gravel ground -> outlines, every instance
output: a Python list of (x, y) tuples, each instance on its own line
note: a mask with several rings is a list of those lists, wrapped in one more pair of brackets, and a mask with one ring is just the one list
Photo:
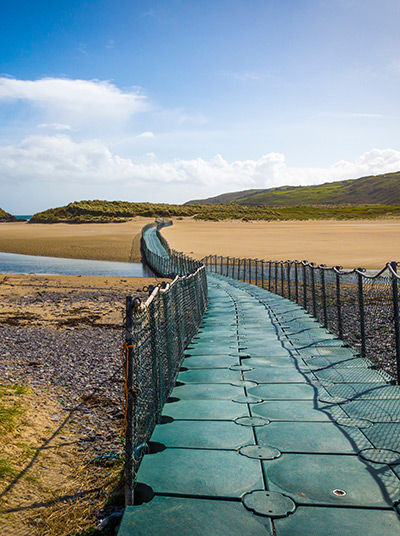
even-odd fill
[[(32, 386), (36, 390), (45, 388), (49, 385), (58, 387), (60, 401), (67, 411), (75, 408), (72, 418), (81, 434), (82, 449), (89, 441), (94, 451), (121, 450), (119, 434), (122, 424), (122, 394), (123, 382), (120, 355), (121, 337), (122, 333), (120, 329), (90, 327), (58, 329), (44, 326), (38, 327), (0, 325), (0, 376), (8, 383), (19, 383)], [(84, 449), (88, 456), (93, 456), (91, 450)]]

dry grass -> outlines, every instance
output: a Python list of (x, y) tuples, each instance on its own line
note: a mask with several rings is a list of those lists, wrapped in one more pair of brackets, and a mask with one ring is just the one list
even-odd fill
[(0, 449), (2, 453), (0, 460), (0, 534), (7, 536), (71, 536), (93, 527), (97, 513), (112, 500), (121, 500), (121, 477), (122, 463), (121, 459), (108, 463), (93, 459), (91, 463), (83, 462), (84, 457), (78, 450), (76, 442), (77, 438), (68, 412), (63, 411), (57, 400), (57, 394), (49, 389), (42, 393), (37, 394), (21, 386), (10, 385), (0, 387), (0, 408), (11, 409), (18, 408), (24, 410), (12, 414), (6, 423), (0, 421)]

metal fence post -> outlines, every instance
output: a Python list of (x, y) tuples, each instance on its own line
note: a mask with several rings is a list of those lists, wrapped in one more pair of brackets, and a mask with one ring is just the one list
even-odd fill
[(361, 356), (364, 357), (366, 356), (366, 352), (365, 329), (365, 317), (364, 302), (363, 287), (362, 272), (357, 269), (358, 285), (358, 297), (359, 305), (360, 325), (361, 347)]
[(261, 260), (261, 285), (264, 290), (264, 260)]
[(271, 291), (271, 284), (272, 268), (272, 263), (273, 262), (269, 261), (268, 276), (268, 290)]
[(311, 264), (311, 276), (312, 290), (313, 310), (313, 315), (316, 319), (317, 317), (316, 306), (316, 302), (315, 283), (315, 272), (314, 274), (315, 268), (313, 263), (309, 263)]
[(133, 387), (133, 336), (132, 332), (133, 328), (133, 300), (132, 296), (126, 296), (126, 303), (125, 336), (126, 360), (125, 364), (126, 386), (126, 419), (125, 442), (126, 455), (125, 462), (125, 505), (133, 505), (134, 492), (133, 459), (133, 450), (134, 414), (136, 402), (136, 396)]
[[(338, 332), (339, 338), (343, 339), (343, 330), (342, 319), (341, 302), (340, 281), (340, 275), (336, 270), (336, 299), (337, 305), (338, 327)], [(336, 267), (337, 271), (340, 267)]]
[(400, 384), (400, 335), (399, 312), (399, 299), (398, 292), (397, 269), (397, 263), (394, 261), (390, 263), (394, 273), (391, 274), (392, 281), (393, 303), (394, 316), (395, 334), (396, 358), (396, 368), (397, 384)]
[(328, 323), (327, 308), (326, 295), (325, 276), (325, 272), (324, 268), (320, 267), (319, 267), (321, 278), (321, 290), (322, 294), (323, 310), (324, 325), (326, 328)]
[(302, 266), (303, 264), (303, 306), (307, 311), (307, 291), (306, 272), (306, 261), (303, 261)]

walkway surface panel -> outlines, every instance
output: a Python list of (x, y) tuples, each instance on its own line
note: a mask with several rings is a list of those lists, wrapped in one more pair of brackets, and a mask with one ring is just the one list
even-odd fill
[(162, 424), (157, 425), (137, 476), (136, 505), (127, 509), (119, 532), (120, 536), (246, 535), (305, 536), (393, 536), (400, 533), (400, 522), (396, 508), (400, 495), (400, 388), (389, 383), (390, 379), (322, 327), (297, 305), (257, 287), (215, 275), (208, 275), (209, 306), (198, 334), (187, 348), (177, 383), (163, 411)]

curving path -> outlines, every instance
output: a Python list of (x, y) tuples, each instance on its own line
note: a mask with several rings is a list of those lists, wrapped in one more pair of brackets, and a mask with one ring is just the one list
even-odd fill
[(395, 506), (400, 499), (400, 387), (390, 384), (387, 375), (369, 367), (370, 363), (357, 357), (336, 338), (325, 330), (299, 306), (260, 288), (211, 273), (208, 277), (209, 291), (209, 306), (198, 334), (187, 349), (177, 384), (164, 408), (162, 423), (156, 427), (138, 473), (136, 495), (138, 505), (126, 508), (119, 536), (204, 536), (268, 536), (392, 536), (400, 534), (400, 520)]

